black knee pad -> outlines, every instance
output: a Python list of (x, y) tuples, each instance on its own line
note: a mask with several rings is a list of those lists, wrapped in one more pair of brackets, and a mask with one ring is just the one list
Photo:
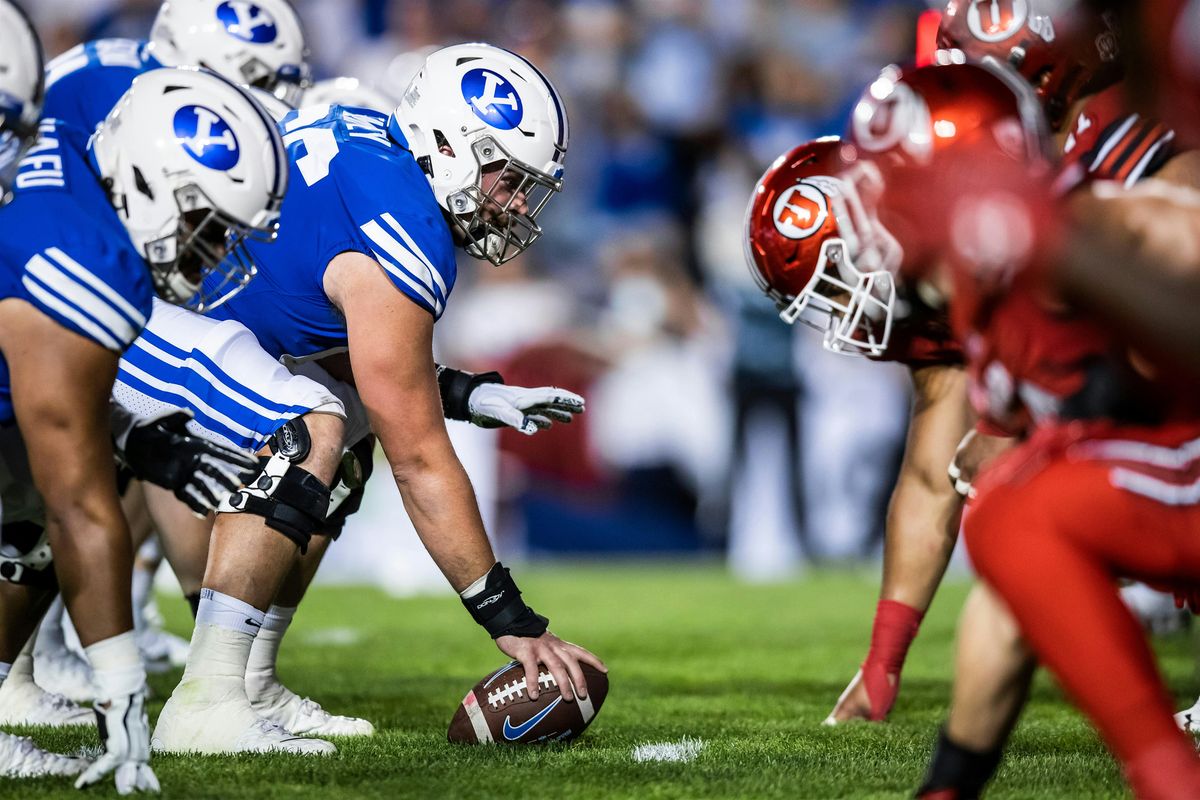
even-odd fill
[(286, 536), (299, 546), (301, 553), (305, 553), (312, 535), (321, 529), (328, 513), (331, 489), (319, 479), (304, 469), (292, 463), (281, 453), (270, 457), (261, 457), (262, 470), (246, 487), (232, 494), (221, 506), (219, 511), (227, 513), (249, 513), (263, 517), (268, 527)]

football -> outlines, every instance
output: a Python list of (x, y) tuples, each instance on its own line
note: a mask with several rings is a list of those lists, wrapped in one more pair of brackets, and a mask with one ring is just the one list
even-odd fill
[(565, 701), (552, 674), (542, 669), (539, 674), (540, 695), (535, 701), (529, 698), (524, 670), (519, 662), (513, 661), (483, 679), (466, 694), (454, 715), (448, 731), (449, 742), (470, 744), (495, 742), (529, 744), (570, 741), (581, 735), (600, 710), (608, 690), (607, 675), (586, 664), (581, 664), (587, 683), (588, 696), (571, 702)]

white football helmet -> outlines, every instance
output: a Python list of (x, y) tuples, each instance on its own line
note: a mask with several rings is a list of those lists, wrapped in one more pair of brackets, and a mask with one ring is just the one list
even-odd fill
[(265, 89), (294, 107), (309, 80), (305, 39), (299, 19), (287, 0), (164, 0), (151, 29), (149, 52), (165, 66), (203, 66), (234, 82)]
[(498, 265), (524, 251), (543, 233), (536, 221), (551, 196), (561, 190), (564, 158), (568, 142), (568, 120), (562, 99), (548, 79), (524, 57), (487, 44), (473, 43), (450, 46), (431, 53), (407, 88), (390, 124), (394, 136), (403, 137), (429, 178), (435, 196), (464, 240), (467, 253)]
[(139, 75), (99, 127), (89, 143), (113, 203), (135, 246), (148, 262), (157, 292), (166, 300), (201, 312), (218, 306), (242, 288), (256, 273), (245, 247), (245, 239), (273, 240), (288, 177), (288, 162), (275, 122), (244, 90), (212, 72), (193, 68), (162, 68)]
[(396, 105), (395, 100), (379, 90), (361, 82), (358, 78), (344, 76), (317, 81), (305, 91), (301, 105), (336, 105), (366, 108), (385, 114), (390, 114)]
[(294, 108), (273, 94), (263, 89), (243, 85), (242, 87), (260, 104), (270, 117), (277, 123), (281, 122)]
[(11, 198), (11, 189), (21, 158), (36, 138), (44, 95), (43, 72), (43, 57), (40, 43), (30, 21), (22, 9), (11, 0), (0, 0), (0, 206)]

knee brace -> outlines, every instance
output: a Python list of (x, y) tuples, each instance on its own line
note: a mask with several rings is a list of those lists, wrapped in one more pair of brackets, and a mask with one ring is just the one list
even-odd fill
[(301, 553), (306, 552), (311, 536), (322, 528), (328, 513), (331, 491), (320, 479), (293, 463), (280, 452), (270, 457), (261, 457), (262, 470), (246, 487), (230, 495), (218, 508), (219, 513), (249, 513), (263, 517), (268, 527), (286, 536), (299, 546)]
[(339, 470), (338, 477), (332, 490), (330, 505), (324, 532), (336, 540), (340, 535), (348, 517), (360, 508), (366, 483), (373, 471), (373, 452), (375, 441), (374, 436), (368, 434), (344, 452)]
[(46, 588), (57, 588), (57, 579), (52, 563), (52, 554), (44, 527), (34, 522), (22, 521), (4, 524), (0, 532), (0, 579), (16, 584)]

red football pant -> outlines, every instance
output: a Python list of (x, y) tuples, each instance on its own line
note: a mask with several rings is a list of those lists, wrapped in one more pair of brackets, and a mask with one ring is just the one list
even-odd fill
[(1119, 598), (1115, 581), (1118, 576), (1139, 578), (1156, 584), (1193, 583), (1200, 579), (1200, 505), (1171, 505), (1112, 485), (1110, 464), (1093, 461), (1072, 462), (1057, 455), (1033, 476), (993, 484), (982, 491), (964, 521), (964, 537), (978, 573), (1003, 597), (1036, 653), (1094, 723), (1122, 765), (1139, 798), (1200, 798), (1200, 765), (1190, 740), (1177, 729), (1172, 717), (1173, 707), (1139, 624)]

